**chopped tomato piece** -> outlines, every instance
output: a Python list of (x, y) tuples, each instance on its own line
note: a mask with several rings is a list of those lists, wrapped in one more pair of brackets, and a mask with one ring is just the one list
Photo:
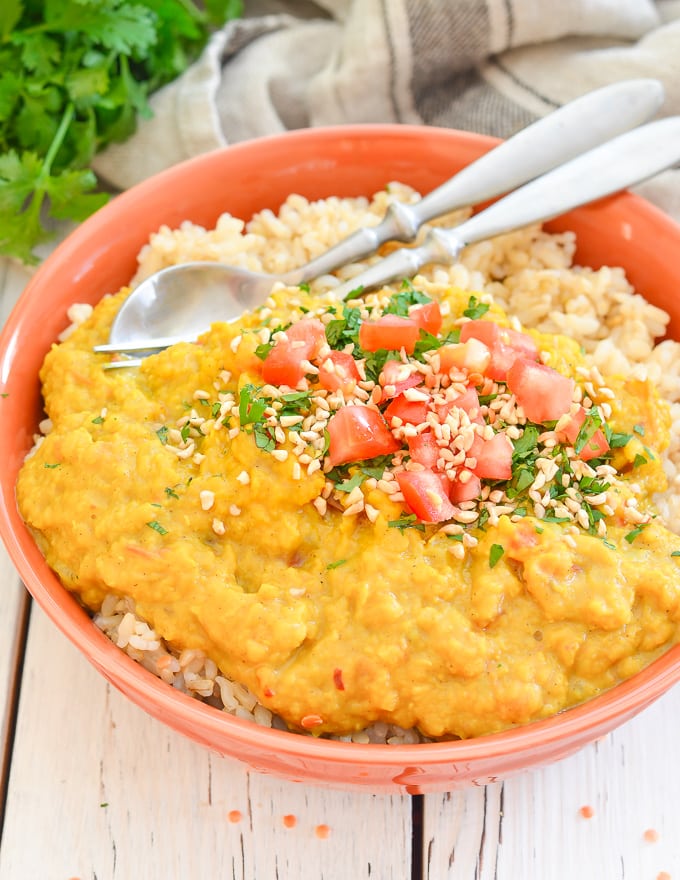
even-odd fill
[[(556, 432), (559, 439), (563, 442), (567, 442), (573, 446), (576, 442), (580, 431), (587, 417), (586, 410), (580, 405), (575, 414), (571, 415), (565, 424), (557, 427)], [(604, 455), (611, 448), (601, 428), (596, 428), (584, 445), (577, 453), (578, 457), (585, 461)]]
[(515, 361), (520, 357), (531, 360), (536, 360), (538, 353), (537, 345), (529, 335), (513, 329), (503, 327), (490, 320), (475, 319), (463, 324), (460, 333), (460, 342), (466, 342), (471, 339), (477, 339), (485, 344), (490, 350), (490, 360), (484, 374), (497, 381), (505, 381), (509, 369)]
[(485, 374), (491, 358), (491, 351), (485, 343), (472, 337), (465, 342), (456, 344), (454, 343), (445, 345), (439, 348), (437, 352), (440, 360), (440, 371), (447, 374), (453, 369), (465, 369), (469, 371)]
[(449, 493), (450, 500), (457, 504), (462, 502), (474, 500), (480, 496), (481, 492), (481, 479), (474, 473), (464, 482), (458, 479), (451, 482)]
[(421, 521), (433, 523), (445, 521), (452, 518), (456, 511), (450, 500), (440, 475), (429, 469), (419, 471), (399, 471), (396, 476), (400, 489), (409, 508)]
[(480, 478), (492, 480), (509, 480), (512, 475), (512, 464), (513, 444), (503, 431), (497, 433), (491, 438), (486, 440), (477, 435), (467, 456), (476, 459), (476, 464), (471, 470)]
[(387, 421), (391, 426), (391, 418), (396, 417), (413, 425), (418, 425), (425, 421), (428, 413), (428, 401), (424, 400), (410, 401), (402, 394), (393, 399), (383, 413)]
[(359, 344), (364, 351), (391, 350), (400, 350), (404, 348), (407, 353), (412, 353), (420, 335), (420, 327), (415, 319), (390, 314), (386, 314), (374, 321), (366, 321), (361, 324), (359, 330)]
[(353, 356), (347, 352), (339, 351), (331, 351), (327, 356), (320, 359), (318, 379), (322, 387), (330, 391), (340, 390), (345, 394), (351, 394), (354, 390), (361, 377)]
[(441, 329), (442, 325), (442, 316), (439, 304), (435, 301), (413, 306), (409, 311), (409, 318), (415, 321), (419, 328), (433, 335), (437, 335)]
[(412, 370), (408, 365), (396, 360), (387, 360), (384, 365), (379, 378), (380, 385), (385, 389), (390, 389), (390, 393), (382, 395), (386, 398), (389, 397), (395, 397), (403, 393), (407, 388), (419, 386), (423, 383), (423, 375), (416, 370)]
[(557, 420), (570, 410), (574, 389), (574, 381), (546, 365), (525, 359), (517, 359), (508, 370), (507, 379), (508, 388), (515, 395), (517, 402), (522, 408), (528, 420), (538, 423), (548, 422)]
[(468, 415), (471, 421), (479, 423), (483, 423), (478, 393), (474, 387), (470, 386), (465, 392), (459, 395), (452, 400), (435, 408), (440, 421), (444, 421), (453, 408), (458, 408), (464, 410)]
[(285, 385), (295, 388), (305, 375), (303, 363), (306, 357), (286, 343), (279, 343), (270, 349), (262, 365), (262, 375), (265, 382), (269, 384), (278, 386)]
[(407, 441), (410, 456), (412, 460), (428, 468), (434, 468), (440, 456), (440, 448), (436, 441), (434, 434), (430, 431), (425, 431), (413, 437), (409, 437)]
[(305, 318), (288, 327), (285, 332), (285, 339), (281, 339), (274, 344), (263, 361), (262, 368), (263, 379), (269, 384), (296, 387), (305, 374), (304, 361), (314, 358), (326, 342), (325, 329), (321, 321), (314, 318)]
[(329, 458), (332, 466), (353, 461), (359, 461), (395, 452), (401, 445), (392, 434), (385, 420), (380, 412), (367, 406), (352, 405), (342, 407), (328, 420), (327, 427), (329, 435)]
[[(326, 342), (326, 334), (324, 324), (317, 318), (306, 317), (289, 326), (285, 332), (287, 338), (290, 343), (293, 343), (295, 347), (306, 352), (306, 357), (313, 359), (318, 353), (321, 348)], [(304, 347), (298, 344), (304, 342)]]

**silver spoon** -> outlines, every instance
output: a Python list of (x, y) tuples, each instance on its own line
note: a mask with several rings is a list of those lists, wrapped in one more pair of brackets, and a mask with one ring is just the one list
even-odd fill
[[(310, 263), (284, 275), (256, 273), (214, 262), (192, 262), (169, 267), (144, 280), (125, 301), (111, 327), (109, 343), (94, 347), (97, 352), (135, 352), (144, 356), (179, 341), (193, 341), (215, 321), (229, 321), (258, 306), (268, 297), (276, 280), (293, 287), (374, 252), (385, 240), (412, 241), (422, 223), (463, 206), (479, 203), (513, 188), (650, 118), (663, 103), (663, 86), (654, 79), (635, 79), (604, 87), (579, 98), (539, 120), (482, 156), (414, 205), (393, 203), (378, 226), (361, 229)], [(107, 363), (107, 368), (138, 365), (139, 359)]]

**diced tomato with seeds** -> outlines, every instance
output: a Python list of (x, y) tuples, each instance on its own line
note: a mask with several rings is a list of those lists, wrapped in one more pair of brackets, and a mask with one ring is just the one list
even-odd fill
[(414, 436), (407, 439), (409, 453), (412, 460), (428, 468), (434, 469), (441, 454), (441, 450), (437, 442), (434, 434), (430, 431), (424, 431)]
[(449, 498), (440, 474), (430, 469), (415, 471), (400, 471), (395, 475), (406, 503), (411, 511), (423, 522), (433, 523), (442, 522), (452, 518), (456, 511)]
[(447, 374), (453, 369), (465, 369), (471, 372), (485, 373), (491, 358), (490, 348), (482, 341), (472, 337), (465, 342), (448, 344), (440, 347), (437, 351), (440, 362), (440, 372)]
[(324, 324), (318, 318), (306, 317), (294, 323), (286, 329), (285, 334), (289, 342), (305, 342), (304, 346), (305, 356), (311, 360), (317, 355), (321, 348), (326, 342), (326, 333)]
[(353, 461), (360, 461), (395, 452), (402, 445), (392, 434), (382, 414), (377, 410), (366, 406), (356, 405), (343, 406), (333, 414), (327, 424), (329, 439), (329, 459), (332, 466)]
[(393, 350), (404, 350), (411, 355), (420, 336), (420, 328), (415, 319), (390, 314), (386, 314), (374, 321), (366, 321), (361, 324), (359, 330), (359, 345), (364, 351)]
[(441, 329), (443, 321), (440, 307), (437, 302), (431, 302), (417, 305), (410, 308), (408, 317), (416, 322), (417, 326), (421, 329), (433, 335), (437, 335)]
[(512, 475), (512, 463), (513, 445), (505, 432), (501, 431), (488, 440), (476, 435), (472, 445), (467, 454), (469, 458), (476, 458), (476, 464), (471, 469), (475, 475), (483, 479), (496, 480), (509, 480)]
[(469, 386), (466, 391), (444, 404), (436, 406), (436, 413), (442, 423), (454, 407), (464, 410), (468, 415), (471, 421), (478, 423), (483, 423), (483, 418), (478, 394), (476, 388)]
[(472, 444), (467, 453), (467, 458), (475, 460), (475, 465), (470, 468), (478, 477), (491, 480), (509, 479), (513, 473), (511, 468), (513, 447), (511, 442), (504, 432), (499, 432), (488, 440), (476, 435)]
[(393, 399), (384, 412), (385, 419), (391, 426), (391, 418), (396, 417), (407, 423), (414, 425), (418, 425), (425, 421), (428, 413), (428, 400), (424, 400), (410, 401), (402, 394)]
[(508, 370), (507, 379), (508, 388), (515, 395), (517, 402), (522, 408), (528, 420), (537, 423), (556, 421), (570, 410), (575, 386), (574, 380), (563, 375), (549, 366), (527, 359), (517, 359)]
[(354, 359), (350, 353), (342, 351), (331, 351), (328, 355), (319, 359), (318, 364), (318, 380), (322, 387), (330, 391), (340, 390), (345, 394), (351, 394), (354, 390), (361, 377)]
[(452, 481), (449, 491), (449, 496), (452, 502), (458, 504), (467, 501), (474, 500), (480, 496), (482, 487), (480, 477), (472, 473), (469, 478), (464, 482), (459, 479)]
[(418, 386), (423, 384), (423, 375), (417, 371), (410, 370), (408, 366), (401, 361), (393, 360), (387, 360), (384, 365), (379, 378), (380, 385), (384, 388), (389, 387), (395, 389), (392, 393), (383, 395), (386, 397), (395, 397), (401, 394), (409, 388)]
[[(587, 416), (586, 410), (581, 405), (567, 422), (556, 431), (558, 438), (562, 441), (574, 446)], [(577, 454), (580, 459), (587, 461), (605, 454), (609, 451), (610, 447), (604, 433), (601, 428), (596, 428), (581, 450)]]
[(296, 387), (305, 374), (304, 361), (308, 361), (316, 357), (322, 346), (326, 343), (325, 328), (320, 320), (313, 318), (305, 318), (288, 327), (285, 333), (285, 339), (278, 340), (269, 351), (262, 364), (263, 380), (269, 384)]
[(474, 338), (484, 343), (490, 349), (490, 360), (484, 374), (496, 381), (505, 381), (509, 369), (517, 358), (536, 360), (538, 356), (538, 348), (531, 336), (511, 328), (502, 327), (494, 322), (487, 320), (476, 319), (465, 323), (461, 326), (460, 341), (465, 342)]

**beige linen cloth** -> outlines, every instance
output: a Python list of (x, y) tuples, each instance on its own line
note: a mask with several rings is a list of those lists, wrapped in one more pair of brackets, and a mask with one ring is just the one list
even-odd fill
[[(94, 167), (114, 187), (126, 188), (152, 174), (189, 157), (247, 139), (302, 127), (375, 122), (422, 124), (463, 129), (504, 137), (590, 89), (629, 77), (649, 76), (662, 80), (668, 96), (662, 114), (680, 114), (680, 0), (384, 0), (245, 0), (245, 15), (214, 34), (200, 59), (183, 76), (153, 96), (153, 118), (143, 121), (133, 138), (100, 154)], [(638, 187), (638, 191), (680, 220), (680, 170), (671, 170)]]

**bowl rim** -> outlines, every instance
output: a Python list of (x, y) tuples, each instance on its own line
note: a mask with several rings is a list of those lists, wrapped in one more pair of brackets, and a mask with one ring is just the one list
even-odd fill
[[(587, 701), (544, 719), (475, 738), (421, 743), (388, 744), (346, 742), (265, 727), (230, 715), (176, 690), (129, 657), (102, 633), (76, 599), (60, 582), (44, 560), (36, 567), (25, 553), (26, 541), (35, 543), (26, 526), (17, 520), (18, 512), (4, 490), (0, 499), (0, 535), (17, 570), (31, 594), (51, 620), (107, 679), (121, 690), (114, 677), (122, 676), (131, 687), (124, 692), (140, 705), (150, 700), (157, 710), (156, 718), (170, 710), (192, 727), (198, 720), (208, 734), (227, 731), (234, 742), (257, 746), (290, 756), (298, 755), (341, 765), (363, 763), (387, 767), (403, 762), (424, 767), (526, 753), (531, 749), (543, 750), (564, 738), (592, 736), (594, 727), (608, 731), (612, 720), (624, 713), (627, 718), (646, 707), (680, 679), (680, 645), (676, 645), (628, 679)], [(143, 203), (148, 194), (207, 163), (217, 162), (226, 154), (250, 149), (253, 143), (276, 145), (301, 140), (317, 139), (321, 143), (334, 139), (397, 137), (443, 136), (487, 149), (499, 142), (497, 138), (454, 129), (432, 129), (427, 126), (369, 123), (290, 131), (238, 143), (185, 160), (119, 194), (69, 234), (43, 262), (24, 289), (0, 332), (0, 386), (7, 382), (7, 354), (16, 343), (18, 328), (33, 303), (34, 293), (58, 261), (72, 258), (89, 238), (91, 230), (105, 223), (114, 222), (123, 212)], [(680, 227), (658, 208), (631, 192), (610, 198), (625, 199), (631, 207), (667, 224), (680, 237)], [(56, 601), (57, 591), (62, 591), (75, 606), (71, 613)]]

